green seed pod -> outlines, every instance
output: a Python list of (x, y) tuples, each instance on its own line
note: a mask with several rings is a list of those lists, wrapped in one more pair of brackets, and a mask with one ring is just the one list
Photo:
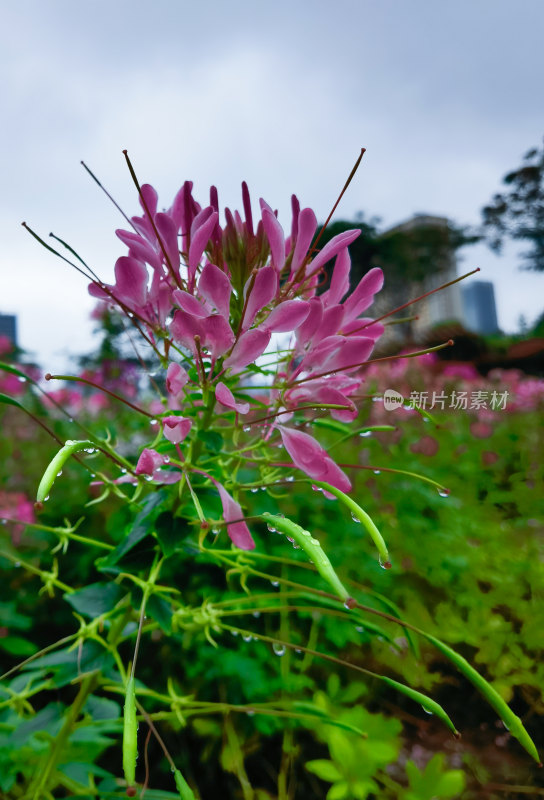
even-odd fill
[(380, 565), (386, 569), (390, 569), (391, 565), (386, 544), (380, 532), (368, 514), (351, 498), (340, 490), (324, 482), (312, 480), (312, 483), (337, 497), (343, 503), (348, 507), (354, 519), (362, 523), (373, 540), (378, 552)]
[(137, 726), (135, 692), (135, 680), (132, 675), (127, 682), (124, 709), (123, 744), (123, 767), (125, 779), (129, 789), (134, 786), (137, 755)]
[(336, 594), (344, 601), (348, 600), (349, 594), (341, 582), (319, 542), (311, 533), (287, 518), (274, 515), (265, 512), (261, 516), (266, 523), (290, 538), (306, 553), (315, 566), (318, 572), (331, 587)]
[(540, 758), (535, 745), (525, 728), (520, 718), (512, 711), (504, 700), (492, 686), (469, 664), (464, 657), (457, 653), (446, 644), (429, 634), (422, 632), (425, 637), (454, 664), (458, 667), (459, 671), (475, 686), (495, 710), (511, 734), (519, 741), (522, 746), (535, 761), (540, 764)]
[(46, 500), (55, 481), (62, 469), (66, 461), (75, 453), (79, 451), (92, 449), (93, 451), (97, 448), (94, 443), (88, 440), (78, 441), (68, 440), (65, 444), (49, 464), (41, 480), (37, 491), (36, 502), (41, 505)]
[(192, 790), (184, 778), (182, 774), (178, 769), (174, 769), (174, 775), (176, 786), (178, 790), (180, 796), (180, 800), (195, 800), (195, 796)]

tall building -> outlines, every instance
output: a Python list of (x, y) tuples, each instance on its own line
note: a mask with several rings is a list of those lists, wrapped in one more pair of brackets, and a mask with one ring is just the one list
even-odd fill
[[(405, 302), (409, 299), (418, 297), (458, 277), (455, 251), (452, 247), (442, 246), (436, 250), (441, 254), (426, 268), (426, 274), (419, 280), (402, 280), (396, 279), (394, 285), (388, 284), (387, 264), (383, 264), (386, 277), (384, 287), (371, 311), (377, 316)], [(461, 293), (458, 283), (419, 301), (405, 310), (402, 314), (415, 314), (418, 318), (407, 326), (401, 325), (388, 329), (388, 338), (404, 339), (406, 336), (421, 340), (434, 325), (446, 322), (463, 322), (464, 318)], [(444, 235), (434, 236), (435, 240), (447, 241), (449, 227), (448, 218), (420, 214), (388, 230), (385, 235), (400, 233), (417, 233), (421, 231), (421, 242), (430, 238), (426, 231)], [(415, 252), (411, 252), (411, 257), (418, 258), (417, 245), (413, 245)], [(414, 242), (419, 238), (415, 235)]]
[(12, 342), (14, 346), (17, 346), (17, 332), (16, 315), (6, 315), (0, 313), (0, 336), (5, 336)]
[(498, 326), (493, 283), (486, 281), (474, 280), (462, 287), (462, 295), (464, 310), (465, 323), (468, 329), (476, 333), (485, 334), (491, 334), (495, 333), (499, 330)]

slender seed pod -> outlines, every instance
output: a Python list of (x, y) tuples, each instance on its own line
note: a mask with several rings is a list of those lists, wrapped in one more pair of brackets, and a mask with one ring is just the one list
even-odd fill
[(519, 741), (522, 746), (537, 763), (542, 764), (535, 745), (525, 728), (521, 720), (510, 708), (504, 700), (492, 686), (470, 665), (466, 659), (444, 643), (429, 634), (422, 632), (422, 635), (450, 660), (469, 681), (476, 687), (497, 713), (511, 734)]
[(269, 525), (292, 539), (306, 554), (314, 564), (318, 572), (331, 587), (336, 594), (344, 601), (349, 601), (349, 593), (339, 579), (332, 565), (317, 539), (309, 532), (287, 518), (274, 515), (265, 512), (261, 516)]
[(195, 796), (191, 788), (184, 778), (180, 770), (176, 768), (174, 771), (174, 777), (177, 788), (180, 796), (180, 800), (195, 800)]
[(61, 471), (66, 461), (75, 453), (82, 450), (95, 450), (96, 446), (92, 441), (84, 440), (80, 441), (68, 440), (65, 444), (52, 460), (46, 469), (38, 487), (36, 498), (37, 504), (42, 504), (46, 500), (55, 481), (58, 475)]
[(134, 787), (135, 781), (135, 774), (137, 755), (137, 726), (135, 692), (135, 681), (134, 676), (130, 676), (127, 682), (124, 709), (123, 744), (123, 767), (125, 779), (127, 783), (127, 794), (132, 795), (129, 791)]
[(460, 738), (460, 734), (457, 730), (453, 722), (441, 705), (426, 695), (408, 686), (386, 676), (376, 675), (385, 683), (416, 702), (420, 704), (427, 713), (433, 714), (444, 723), (452, 732), (456, 738)]
[(391, 567), (387, 546), (380, 532), (368, 514), (351, 498), (340, 490), (324, 482), (312, 480), (312, 483), (337, 497), (342, 502), (348, 507), (354, 517), (362, 523), (373, 540), (378, 552), (380, 565), (387, 570)]

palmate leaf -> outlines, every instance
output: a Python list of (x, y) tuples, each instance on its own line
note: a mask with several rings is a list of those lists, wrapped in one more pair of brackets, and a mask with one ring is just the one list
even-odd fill
[[(459, 670), (478, 690), (495, 710), (509, 731), (536, 762), (540, 764), (540, 758), (534, 742), (526, 730), (520, 718), (512, 711), (504, 700), (492, 686), (459, 654), (435, 637), (411, 625), (413, 630), (425, 638), (455, 665)], [(332, 565), (318, 542), (299, 526), (286, 518), (280, 517), (265, 513), (261, 515), (264, 521), (273, 524), (276, 529), (293, 538), (315, 564), (319, 572), (340, 599), (347, 605), (352, 599), (338, 577)], [(421, 705), (425, 710), (434, 714), (446, 724), (455, 735), (457, 732), (455, 726), (445, 711), (437, 702), (417, 691), (385, 676), (374, 675), (389, 685)], [(316, 481), (315, 483), (329, 490), (329, 485)], [(338, 490), (331, 489), (338, 496)], [(353, 606), (357, 606), (354, 600)]]

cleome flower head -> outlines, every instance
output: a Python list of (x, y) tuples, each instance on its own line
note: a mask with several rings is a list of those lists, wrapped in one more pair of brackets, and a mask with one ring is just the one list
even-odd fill
[[(131, 218), (132, 230), (117, 230), (116, 235), (129, 250), (116, 261), (114, 284), (92, 282), (88, 291), (103, 302), (117, 304), (153, 347), (166, 370), (165, 382), (169, 412), (162, 414), (161, 427), (166, 440), (189, 451), (188, 465), (179, 468), (191, 470), (191, 452), (203, 430), (215, 418), (243, 426), (243, 432), (254, 438), (256, 449), (262, 441), (284, 447), (296, 467), (308, 476), (348, 491), (351, 481), (313, 437), (297, 429), (312, 412), (329, 413), (340, 422), (350, 422), (358, 415), (353, 399), (363, 380), (360, 368), (367, 361), (384, 327), (363, 315), (384, 283), (381, 269), (371, 269), (354, 288), (350, 281), (351, 263), (348, 248), (361, 232), (353, 229), (335, 236), (320, 250), (313, 250), (318, 225), (315, 214), (292, 197), (292, 217), (289, 230), (284, 230), (271, 206), (260, 199), (260, 216), (255, 218), (247, 185), (242, 183), (242, 212), (226, 209), (221, 220), (217, 189), (211, 187), (208, 204), (203, 206), (194, 199), (192, 182), (186, 180), (168, 209), (159, 211), (158, 193), (147, 183), (140, 187), (142, 214)], [(135, 472), (159, 480), (164, 457), (147, 447), (139, 459)], [(226, 527), (236, 546), (251, 547), (253, 541), (237, 521)], [(270, 386), (258, 395), (251, 388), (250, 374), (262, 372)], [(274, 374), (258, 365), (264, 354), (276, 355), (277, 367)], [(232, 517), (233, 503), (217, 485), (225, 513)], [(276, 354), (279, 340), (283, 349)]]

